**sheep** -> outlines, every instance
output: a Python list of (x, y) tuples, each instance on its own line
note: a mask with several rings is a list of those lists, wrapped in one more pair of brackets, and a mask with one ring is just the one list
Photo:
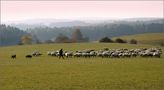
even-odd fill
[(125, 52), (124, 54), (123, 52), (123, 57), (131, 57), (131, 54), (127, 52)]
[(57, 52), (51, 52), (50, 55), (52, 56), (56, 56)]
[(49, 56), (51, 56), (51, 51), (48, 51), (47, 54)]
[(100, 52), (98, 52), (97, 55), (99, 57), (103, 57), (103, 54)]
[(59, 51), (58, 50), (56, 51), (48, 51), (47, 54), (49, 56), (59, 56)]
[(64, 54), (64, 57), (65, 55), (68, 59), (68, 57), (72, 57), (73, 56), (73, 52), (68, 52), (67, 50)]
[(42, 54), (40, 52), (36, 51), (32, 53), (32, 56), (41, 56)]
[(108, 57), (112, 54), (108, 51), (104, 51), (103, 53), (102, 51), (102, 56), (104, 57)]
[(132, 57), (136, 57), (137, 55), (137, 53), (136, 52), (132, 52), (131, 55)]
[(114, 52), (112, 54), (111, 52), (111, 57), (114, 57), (119, 58), (120, 57), (119, 54), (120, 53)]
[[(64, 56), (69, 57), (73, 57), (71, 56), (78, 57), (102, 57), (111, 58), (109, 57), (113, 58), (115, 57), (117, 58), (126, 57), (130, 58), (131, 57), (135, 57), (139, 56), (144, 57), (160, 57), (161, 53), (162, 55), (162, 50), (158, 48), (146, 48), (128, 49), (124, 48), (118, 49), (111, 49), (105, 48), (103, 49), (98, 51), (92, 50), (94, 49), (89, 49), (79, 50), (74, 52), (68, 51), (64, 51)], [(51, 56), (59, 56), (59, 51), (51, 51), (47, 52), (48, 55)]]
[(95, 51), (92, 51), (89, 53), (91, 57), (95, 57), (97, 55)]
[(82, 53), (80, 52), (76, 52), (72, 55), (75, 57), (81, 57), (82, 55)]
[(159, 52), (155, 52), (154, 51), (153, 56), (156, 57), (160, 58), (160, 53)]
[(100, 50), (96, 52), (98, 57), (103, 57), (103, 50)]

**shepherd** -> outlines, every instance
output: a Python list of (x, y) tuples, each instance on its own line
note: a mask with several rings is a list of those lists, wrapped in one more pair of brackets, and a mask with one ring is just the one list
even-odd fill
[(62, 57), (64, 60), (63, 52), (62, 48), (61, 50), (60, 48), (59, 55), (59, 59)]

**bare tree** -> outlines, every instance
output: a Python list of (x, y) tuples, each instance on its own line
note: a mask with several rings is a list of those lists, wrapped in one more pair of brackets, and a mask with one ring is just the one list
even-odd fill
[(83, 41), (83, 36), (80, 30), (81, 29), (76, 29), (72, 34), (72, 41), (75, 42), (79, 42)]
[(21, 39), (22, 44), (32, 44), (32, 36), (29, 34), (22, 36)]

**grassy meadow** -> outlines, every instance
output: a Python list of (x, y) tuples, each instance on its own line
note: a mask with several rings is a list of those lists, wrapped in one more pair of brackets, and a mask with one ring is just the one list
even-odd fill
[[(105, 48), (113, 49), (124, 48), (146, 48), (157, 47), (159, 46), (146, 45), (142, 44), (134, 45), (128, 44), (106, 43), (70, 43), (64, 44), (48, 44), (32, 45), (14, 46), (4, 47), (0, 47), (0, 90), (164, 90), (164, 54), (162, 54), (161, 58), (143, 58), (139, 57), (133, 58), (102, 58), (98, 57), (90, 58), (71, 58), (59, 59), (56, 57), (47, 56), (47, 51), (56, 50), (62, 48), (65, 50), (69, 50), (73, 51), (86, 49), (88, 48), (97, 50)], [(30, 54), (36, 50), (40, 51), (43, 55), (39, 57), (34, 57), (31, 59), (26, 59), (24, 55)], [(14, 60), (10, 58), (10, 54), (17, 54), (17, 58)], [(164, 53), (164, 48), (160, 47), (163, 51)]]
[[(143, 34), (129, 35), (118, 37), (124, 39), (130, 41), (128, 40), (135, 39), (139, 42), (137, 43), (144, 44), (158, 45), (162, 45), (160, 44), (164, 43), (164, 33), (145, 33), (147, 34)], [(113, 39), (119, 38), (117, 37)]]

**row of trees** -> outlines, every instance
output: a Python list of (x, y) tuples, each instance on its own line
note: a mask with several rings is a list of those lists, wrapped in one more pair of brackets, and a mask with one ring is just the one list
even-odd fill
[[(61, 33), (58, 33), (60, 34), (56, 37), (55, 38), (54, 40), (47, 40), (44, 42), (41, 43), (68, 43), (79, 42), (87, 42), (89, 39), (83, 36), (80, 30), (81, 29), (76, 29), (72, 34), (71, 38), (70, 38), (67, 36)], [(19, 45), (28, 44), (36, 43), (37, 44), (38, 44), (42, 42), (35, 36), (37, 35), (25, 34), (27, 35), (23, 35), (21, 38), (21, 40), (19, 44)]]
[[(9, 26), (3, 25), (1, 25), (0, 32), (0, 45), (13, 45), (20, 44), (18, 45), (29, 44), (35, 43), (37, 44), (42, 42), (37, 38), (37, 36), (36, 35), (32, 33), (30, 34), (17, 28)], [(52, 40), (47, 40), (44, 42), (41, 43), (64, 43), (81, 42), (88, 42), (89, 40), (89, 38), (83, 36), (83, 35), (80, 30), (81, 29), (77, 29), (75, 30), (74, 30), (70, 36), (70, 37), (67, 36), (62, 33), (59, 33), (57, 37), (56, 37)], [(127, 41), (122, 39), (118, 38), (114, 40), (111, 39), (107, 37), (105, 37), (101, 39), (100, 38), (99, 42), (106, 42), (115, 43), (113, 42), (118, 43), (127, 43)], [(137, 40), (133, 39), (128, 42), (132, 44), (137, 44)]]
[[(125, 40), (120, 38), (115, 38), (117, 39), (113, 40), (107, 37), (105, 37), (101, 39), (100, 38), (99, 42), (110, 43), (129, 43)], [(137, 44), (138, 43), (137, 40), (133, 39), (132, 39), (128, 42), (131, 44)]]
[[(52, 40), (48, 40), (44, 43), (55, 43), (53, 42), (58, 43), (66, 43), (81, 42), (85, 42), (89, 40), (87, 38), (83, 38), (83, 36), (78, 28), (77, 31), (76, 29), (74, 33), (73, 31), (72, 38), (70, 38), (66, 36), (61, 33), (58, 35), (54, 41)], [(119, 38), (115, 38), (117, 39), (113, 40), (107, 37), (105, 37), (99, 40), (100, 43), (125, 43), (136, 44), (138, 43), (137, 40), (133, 39), (129, 40), (131, 41), (126, 41), (126, 40)], [(21, 43), (20, 41), (19, 45), (26, 44), (32, 44), (34, 41), (34, 36), (30, 35), (32, 34), (28, 34), (21, 37)], [(37, 40), (35, 36), (35, 43), (39, 44), (40, 43), (41, 43), (38, 39)]]
[[(61, 33), (69, 37), (70, 38), (72, 38), (68, 36), (71, 36), (72, 32), (74, 32), (75, 29), (79, 28), (83, 35), (88, 37), (90, 41), (94, 41), (98, 40), (103, 37), (106, 36), (111, 38), (112, 37), (117, 37), (127, 35), (141, 34), (146, 33), (154, 33), (163, 32), (163, 23), (160, 23), (156, 21), (144, 21), (126, 22), (116, 21), (118, 22), (111, 23), (105, 22), (107, 23), (101, 23), (92, 25), (73, 27), (59, 27), (61, 28), (53, 27), (40, 27), (28, 29), (27, 32), (37, 35), (38, 38), (42, 41), (49, 40), (59, 35), (59, 33)], [(163, 19), (161, 19), (160, 22), (163, 22)]]
[(0, 46), (15, 45), (31, 44), (36, 43), (36, 44), (41, 43), (54, 43), (54, 42), (58, 43), (77, 42), (86, 42), (90, 39), (88, 38), (83, 36), (83, 35), (80, 30), (81, 29), (78, 29), (74, 30), (72, 34), (69, 37), (63, 34), (64, 33), (59, 33), (58, 35), (54, 35), (55, 40), (54, 38), (53, 40), (51, 39), (45, 41), (40, 39), (39, 39), (37, 35), (35, 33), (29, 32), (24, 31), (14, 27), (5, 25), (6, 24), (1, 24), (0, 27)]
[(20, 45), (25, 44), (40, 43), (40, 41), (37, 37), (36, 35), (28, 33), (28, 32), (21, 30), (18, 28), (3, 24), (0, 24), (0, 46), (16, 45), (18, 44)]
[[(118, 36), (142, 33), (159, 32), (163, 32), (163, 24), (159, 23), (149, 23), (143, 22), (141, 23), (135, 22), (131, 23), (119, 23), (107, 24), (92, 26), (79, 26), (77, 30), (76, 28), (78, 27), (74, 27), (50, 28), (51, 27), (41, 28), (43, 27), (32, 29), (25, 31), (19, 29), (11, 26), (7, 26), (3, 24), (0, 25), (0, 46), (12, 45), (21, 44), (21, 45), (23, 44), (42, 43), (40, 42), (50, 43), (55, 42), (59, 43), (66, 42), (81, 42), (94, 41), (99, 39), (104, 36), (109, 36), (104, 38), (103, 38), (99, 41), (102, 42), (109, 42), (128, 43), (137, 44), (137, 40), (133, 39), (127, 42), (128, 41), (119, 38), (115, 40), (111, 40), (111, 39), (107, 37), (114, 37)], [(87, 36), (89, 37), (84, 37)]]
[(83, 35), (80, 30), (81, 29), (75, 29), (77, 30), (73, 31), (72, 36), (71, 34), (70, 38), (62, 33), (58, 33), (60, 34), (54, 39), (56, 40), (47, 40), (46, 43), (55, 43), (53, 42), (58, 43), (68, 43), (81, 42), (88, 42), (89, 38), (83, 36)]

